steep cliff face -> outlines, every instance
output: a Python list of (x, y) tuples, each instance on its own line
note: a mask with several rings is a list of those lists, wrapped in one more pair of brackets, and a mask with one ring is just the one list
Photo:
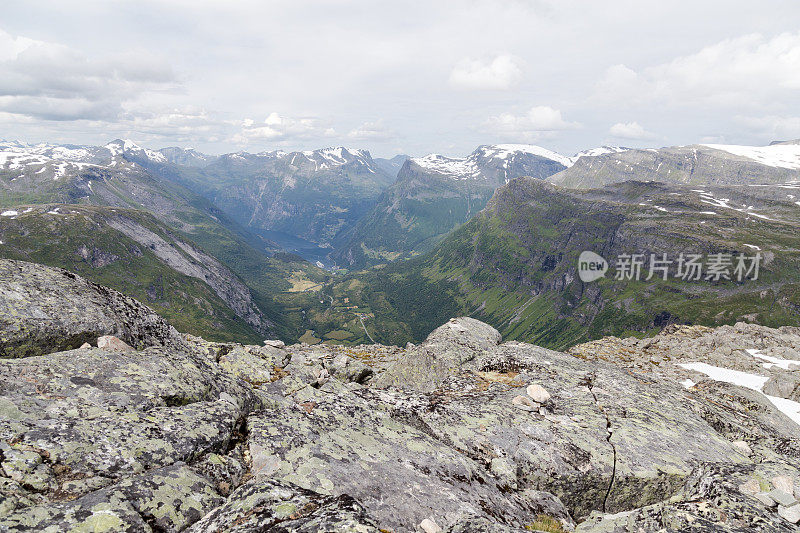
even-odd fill
[(77, 206), (19, 206), (13, 215), (0, 217), (0, 257), (33, 261), (72, 270), (91, 280), (103, 283), (148, 303), (182, 329), (220, 339), (242, 338), (255, 340), (274, 335), (273, 325), (256, 304), (249, 288), (219, 260), (207, 254), (147, 213), (135, 210)]
[(285, 233), (323, 245), (329, 245), (335, 236), (351, 227), (373, 204), (378, 196), (395, 179), (375, 163), (367, 151), (340, 147), (304, 152), (268, 152), (257, 154), (242, 153), (226, 154), (198, 172), (188, 173), (182, 178), (205, 195), (236, 221), (255, 232), (274, 231)]
[[(788, 392), (777, 398), (763, 383), (795, 381), (791, 366), (800, 363), (798, 331), (741, 324), (731, 328), (671, 329), (650, 341), (607, 339), (575, 349), (573, 355), (503, 340), (496, 330), (473, 319), (454, 319), (441, 326), (422, 344), (404, 349), (377, 345), (351, 347), (268, 344), (263, 346), (214, 343), (176, 333), (142, 305), (69, 274), (30, 264), (13, 264), (20, 274), (0, 277), (0, 304), (16, 312), (14, 321), (0, 321), (0, 338), (26, 338), (38, 352), (13, 353), (0, 363), (0, 528), (7, 531), (97, 529), (108, 531), (418, 531), (599, 531), (651, 530), (664, 522), (681, 531), (794, 531), (798, 511), (800, 408)], [(89, 293), (91, 303), (82, 315), (73, 296)], [(61, 336), (88, 341), (77, 348), (57, 341)], [(121, 334), (135, 347), (102, 335), (111, 332)]]

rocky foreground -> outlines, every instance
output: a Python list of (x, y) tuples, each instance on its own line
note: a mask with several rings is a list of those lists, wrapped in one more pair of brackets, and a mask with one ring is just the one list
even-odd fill
[(523, 531), (796, 531), (800, 516), (800, 403), (800, 328), (772, 329), (745, 324), (722, 328), (676, 327), (652, 339), (604, 339), (576, 347), (568, 355), (517, 342), (502, 343), (498, 331), (471, 318), (454, 319), (437, 329), (419, 347), (285, 345), (271, 340), (260, 346), (213, 343), (178, 333), (140, 303), (63, 271), (20, 262), (0, 261), (0, 500), (0, 531), (396, 531), (500, 532)]

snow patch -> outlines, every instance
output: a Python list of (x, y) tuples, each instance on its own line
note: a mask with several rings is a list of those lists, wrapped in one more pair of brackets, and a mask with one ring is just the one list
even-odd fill
[(729, 383), (751, 389), (759, 392), (765, 396), (776, 408), (800, 426), (800, 403), (790, 400), (776, 397), (764, 394), (762, 390), (769, 378), (764, 376), (718, 367), (699, 362), (692, 362), (678, 365), (688, 370), (693, 370), (705, 374), (714, 380)]
[(569, 158), (570, 162), (570, 166), (582, 157), (594, 157), (611, 153), (619, 153), (629, 151), (629, 148), (612, 146), (602, 146), (582, 151)]
[(746, 352), (756, 358), (763, 360), (768, 362), (762, 364), (763, 368), (769, 369), (775, 366), (785, 370), (789, 370), (789, 365), (794, 364), (800, 366), (800, 360), (787, 360), (765, 355), (760, 353), (760, 350), (756, 349), (745, 349)]
[(545, 158), (555, 161), (567, 167), (571, 166), (573, 162), (571, 158), (564, 156), (560, 154), (536, 145), (520, 144), (499, 144), (495, 145), (489, 145), (480, 147), (476, 152), (481, 152), (487, 157), (502, 159), (507, 159), (519, 154), (527, 154)]
[(718, 199), (711, 195), (711, 193), (703, 192), (700, 195), (700, 202), (711, 205), (715, 207), (731, 209), (732, 210), (750, 215), (766, 220), (772, 221), (772, 219), (766, 216), (752, 212), (753, 206), (749, 206), (743, 205), (743, 209), (730, 205), (730, 199), (726, 198), (722, 198)]
[(800, 169), (800, 145), (775, 145), (758, 147), (754, 146), (711, 144), (705, 144), (706, 147), (727, 152), (731, 154), (747, 158), (764, 165), (780, 168), (794, 169), (795, 170)]
[(439, 154), (430, 154), (420, 158), (411, 159), (414, 163), (430, 171), (449, 176), (455, 179), (465, 180), (471, 177), (480, 177), (480, 171), (475, 161), (471, 159), (460, 159), (447, 157)]

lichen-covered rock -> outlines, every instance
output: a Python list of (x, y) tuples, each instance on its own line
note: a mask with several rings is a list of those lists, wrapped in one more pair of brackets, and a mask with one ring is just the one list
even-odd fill
[(55, 476), (49, 465), (45, 464), (41, 454), (20, 444), (9, 445), (5, 442), (0, 442), (0, 451), (1, 455), (0, 468), (12, 480), (17, 482), (26, 489), (37, 492), (47, 492), (56, 488)]
[(535, 531), (534, 529), (524, 528), (519, 528), (502, 525), (488, 519), (481, 517), (469, 517), (460, 520), (446, 529), (443, 533), (525, 533), (529, 531)]
[(796, 400), (800, 399), (800, 377), (794, 373), (784, 372), (786, 373), (776, 373), (770, 377), (762, 389), (764, 393), (770, 395), (788, 399)]
[(217, 491), (224, 496), (228, 496), (232, 489), (239, 486), (247, 473), (248, 468), (244, 454), (243, 448), (239, 445), (226, 454), (216, 453), (209, 453), (193, 465), (194, 469), (198, 472), (204, 475), (209, 479), (214, 481)]
[(36, 487), (40, 492), (49, 489), (52, 480), (43, 475), (50, 470), (59, 469), (64, 480), (76, 477), (100, 475), (115, 478), (182, 461), (188, 461), (207, 452), (224, 449), (241, 419), (258, 401), (253, 393), (220, 371), (194, 360), (187, 354), (169, 352), (158, 347), (140, 352), (107, 352), (99, 349), (77, 350), (44, 356), (0, 361), (0, 396), (5, 404), (13, 407), (14, 418), (0, 420), (0, 439), (14, 442), (16, 447), (28, 454), (33, 450), (40, 456), (42, 465), (50, 468), (21, 475), (20, 481), (36, 475), (46, 486)]
[(10, 530), (63, 531), (83, 530), (94, 531), (148, 531), (152, 528), (161, 531), (180, 531), (198, 520), (212, 509), (222, 504), (224, 500), (214, 489), (210, 481), (185, 465), (176, 464), (126, 479), (110, 487), (99, 490), (65, 503), (57, 502), (24, 508), (11, 513), (0, 519), (0, 529), (6, 528)]
[(360, 361), (344, 354), (336, 354), (333, 358), (326, 362), (326, 369), (330, 375), (340, 380), (358, 383), (364, 383), (372, 377), (374, 373), (372, 368)]
[(450, 321), (433, 331), (423, 343), (408, 350), (403, 358), (399, 359), (376, 379), (375, 386), (380, 387), (394, 386), (427, 391), (433, 390), (440, 382), (459, 370), (474, 367), (471, 363), (480, 355), (497, 346), (501, 340), (499, 332), (490, 326), (471, 318), (461, 317)]
[(113, 335), (138, 348), (169, 344), (179, 341), (179, 334), (162, 319), (146, 306), (116, 291), (90, 282), (70, 272), (25, 262), (0, 259), (0, 358), (28, 357), (77, 348), (86, 342), (94, 342), (103, 335)]
[(237, 346), (219, 356), (218, 362), (221, 368), (233, 375), (253, 384), (257, 385), (272, 381), (276, 369), (284, 365), (287, 358), (285, 352), (270, 347), (246, 346)]
[[(400, 531), (431, 516), (446, 527), (465, 516), (503, 517), (499, 522), (512, 527), (523, 527), (529, 518), (544, 510), (542, 502), (526, 499), (524, 490), (546, 491), (566, 506), (557, 518), (580, 519), (593, 510), (620, 511), (660, 501), (675, 493), (698, 462), (749, 463), (749, 459), (686, 406), (682, 386), (635, 377), (611, 365), (583, 361), (566, 355), (518, 343), (509, 343), (482, 351), (470, 364), (501, 374), (514, 368), (515, 380), (500, 379), (490, 382), (473, 372), (453, 370), (430, 394), (399, 389), (344, 388), (330, 389), (309, 387), (295, 391), (283, 408), (257, 413), (248, 419), (248, 439), (255, 476), (285, 480), (325, 494), (348, 494), (359, 500), (378, 521)], [(526, 398), (526, 384), (535, 380), (551, 392), (554, 411), (543, 415), (517, 409), (512, 400), (518, 396)], [(391, 496), (415, 491), (426, 493), (424, 500)]]
[(576, 533), (626, 533), (632, 531), (673, 531), (707, 533), (722, 531), (743, 533), (752, 531), (769, 532), (797, 532), (796, 527), (779, 516), (775, 509), (762, 503), (758, 498), (740, 492), (737, 487), (747, 477), (752, 475), (757, 468), (753, 465), (730, 466), (717, 464), (698, 467), (687, 480), (677, 495), (671, 500), (611, 515), (596, 513), (577, 526)]
[(192, 533), (227, 533), (259, 531), (307, 532), (379, 533), (377, 525), (357, 502), (348, 496), (326, 496), (288, 483), (270, 480), (248, 482), (232, 493), (225, 504), (215, 509), (188, 530)]
[[(24, 358), (0, 360), (0, 481), (0, 491), (4, 501), (0, 508), (0, 530), (67, 530), (73, 528), (145, 531), (154, 525), (167, 531), (179, 531), (224, 501), (222, 496), (242, 480), (246, 466), (230, 458), (233, 441), (241, 438), (240, 429), (246, 414), (263, 405), (253, 389), (186, 345), (150, 347), (142, 351), (88, 348)], [(223, 457), (224, 466), (192, 469), (177, 466), (189, 462), (204, 466), (214, 462), (214, 453)], [(207, 474), (219, 475), (219, 479), (208, 479)]]
[[(501, 344), (497, 330), (472, 319), (456, 319), (439, 328), (420, 346), (245, 346), (180, 336), (170, 329), (160, 338), (143, 305), (102, 297), (106, 292), (60, 271), (7, 262), (19, 271), (0, 280), (0, 308), (14, 311), (0, 319), (0, 340), (13, 358), (0, 359), (0, 531), (298, 531), (407, 532), (440, 527), (446, 532), (510, 532), (534, 530), (627, 531), (675, 530), (698, 531), (792, 531), (800, 485), (800, 425), (776, 408), (776, 399), (751, 389), (701, 378), (675, 363), (696, 359), (760, 374), (780, 392), (794, 379), (792, 363), (799, 331), (738, 325), (716, 329), (682, 326), (651, 339), (609, 339), (574, 349), (577, 357), (516, 342)], [(76, 305), (55, 301), (41, 288), (52, 281), (61, 297), (90, 293), (85, 321)], [(116, 335), (131, 347), (100, 341), (98, 347), (83, 345), (104, 335)], [(689, 376), (694, 381), (688, 390), (680, 382)]]
[(404, 401), (426, 410), (430, 398), (401, 396), (389, 403), (368, 389), (347, 389), (340, 385), (335, 394), (309, 387), (294, 394), (294, 403), (281, 410), (259, 412), (248, 418), (248, 442), (255, 479), (274, 479), (293, 483), (309, 490), (335, 496), (346, 494), (356, 498), (380, 525), (398, 531), (410, 531), (425, 518), (435, 517), (437, 522), (449, 523), (466, 514), (503, 516), (504, 521), (521, 523), (531, 514), (541, 510), (540, 502), (525, 495), (506, 491), (481, 463), (437, 436), (410, 411), (408, 420), (392, 410), (397, 406), (405, 410)]

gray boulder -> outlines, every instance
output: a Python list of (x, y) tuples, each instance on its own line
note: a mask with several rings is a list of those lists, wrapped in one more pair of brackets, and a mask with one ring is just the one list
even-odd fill
[(19, 261), (0, 259), (0, 358), (13, 358), (39, 355), (76, 348), (87, 342), (96, 344), (98, 337), (112, 335), (137, 348), (180, 343), (179, 335), (172, 327), (146, 306), (116, 291), (90, 282), (70, 272)]
[(443, 380), (461, 369), (474, 368), (474, 360), (500, 343), (501, 335), (497, 330), (486, 324), (468, 317), (462, 317), (451, 320), (433, 331), (423, 343), (408, 350), (403, 358), (399, 359), (375, 380), (375, 387), (395, 386), (425, 391), (433, 390)]

